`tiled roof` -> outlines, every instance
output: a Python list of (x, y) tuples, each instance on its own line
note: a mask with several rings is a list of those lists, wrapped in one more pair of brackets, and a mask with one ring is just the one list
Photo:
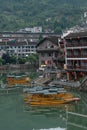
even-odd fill
[(37, 45), (38, 46), (46, 40), (48, 40), (52, 42), (53, 43), (58, 45), (58, 38), (60, 38), (60, 35), (59, 37), (55, 36), (49, 36), (51, 37), (47, 37), (40, 41)]
[(14, 41), (9, 42), (11, 41), (7, 42), (7, 45), (14, 46), (23, 45), (27, 45), (27, 43), (25, 42), (18, 42), (16, 41), (12, 42)]
[(83, 32), (79, 32), (71, 33), (65, 37), (65, 39), (72, 38), (83, 37), (87, 37), (87, 31)]
[(37, 42), (32, 42), (28, 41), (28, 45), (37, 45)]
[(16, 41), (8, 41), (7, 43), (3, 42), (0, 43), (0, 45), (6, 45), (6, 44), (11, 46), (15, 46), (26, 45), (37, 45), (37, 43), (36, 42), (32, 42), (28, 41), (29, 42), (23, 41), (21, 41), (19, 42), (15, 40)]

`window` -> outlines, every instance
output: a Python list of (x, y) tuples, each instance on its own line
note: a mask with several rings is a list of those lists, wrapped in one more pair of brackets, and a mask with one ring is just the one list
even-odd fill
[(43, 53), (40, 55), (43, 57), (46, 55)]
[(51, 48), (54, 48), (53, 44), (52, 46), (51, 44)]
[(51, 53), (48, 53), (49, 58), (51, 55)]
[(34, 48), (34, 46), (31, 46), (31, 48)]

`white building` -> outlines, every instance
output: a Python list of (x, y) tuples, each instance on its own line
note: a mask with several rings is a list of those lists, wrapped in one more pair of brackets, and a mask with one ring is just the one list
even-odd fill
[(21, 31), (24, 31), (32, 33), (42, 33), (42, 27), (38, 26), (34, 27), (30, 27), (32, 28), (28, 27), (27, 27)]
[(6, 42), (1, 42), (0, 45), (0, 58), (3, 54), (4, 53), (8, 52), (11, 56), (15, 56), (20, 57), (18, 56), (25, 57), (31, 54), (35, 54), (36, 52), (36, 44), (38, 43), (34, 42), (32, 42), (28, 41), (30, 42), (22, 41), (24, 42), (13, 41), (10, 41)]

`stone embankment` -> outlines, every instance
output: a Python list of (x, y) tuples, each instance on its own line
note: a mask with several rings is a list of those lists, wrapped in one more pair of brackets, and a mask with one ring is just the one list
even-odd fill
[(38, 65), (34, 65), (33, 63), (33, 65), (29, 64), (9, 64), (7, 65), (0, 65), (0, 70), (21, 70), (25, 69), (38, 68)]
[(37, 78), (34, 82), (35, 82), (35, 84), (43, 86), (45, 85), (49, 85), (49, 87), (52, 86), (63, 86), (69, 89), (79, 90), (82, 91), (86, 91), (87, 93), (87, 77), (84, 77), (82, 81), (83, 82), (75, 81), (64, 81), (60, 79), (61, 80), (55, 80), (51, 81), (51, 79), (46, 77), (47, 78), (43, 77), (39, 77), (41, 78)]
[(50, 83), (50, 85), (54, 84), (55, 85), (60, 85), (70, 89), (74, 89), (82, 91), (87, 92), (87, 77), (84, 77), (84, 78), (81, 83), (78, 81), (65, 81), (57, 80)]
[(87, 75), (82, 81), (80, 85), (80, 91), (84, 91), (87, 92)]
[(35, 84), (43, 86), (49, 83), (50, 82), (50, 78), (43, 77), (39, 77), (41, 78), (37, 78), (34, 82), (35, 82)]
[(58, 85), (63, 86), (70, 89), (79, 89), (80, 83), (78, 80), (77, 82), (71, 81), (66, 81), (56, 80), (52, 82), (48, 85), (56, 85), (60, 86)]

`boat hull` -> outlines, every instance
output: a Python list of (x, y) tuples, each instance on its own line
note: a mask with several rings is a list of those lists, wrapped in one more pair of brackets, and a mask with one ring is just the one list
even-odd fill
[(25, 99), (24, 97), (24, 102), (29, 104), (31, 106), (57, 106), (61, 104), (65, 104), (73, 102), (79, 100), (79, 98), (74, 98), (74, 96), (70, 93), (65, 93), (67, 94), (63, 93), (65, 94), (61, 93), (63, 94), (52, 94), (48, 95), (40, 94), (29, 94)]

